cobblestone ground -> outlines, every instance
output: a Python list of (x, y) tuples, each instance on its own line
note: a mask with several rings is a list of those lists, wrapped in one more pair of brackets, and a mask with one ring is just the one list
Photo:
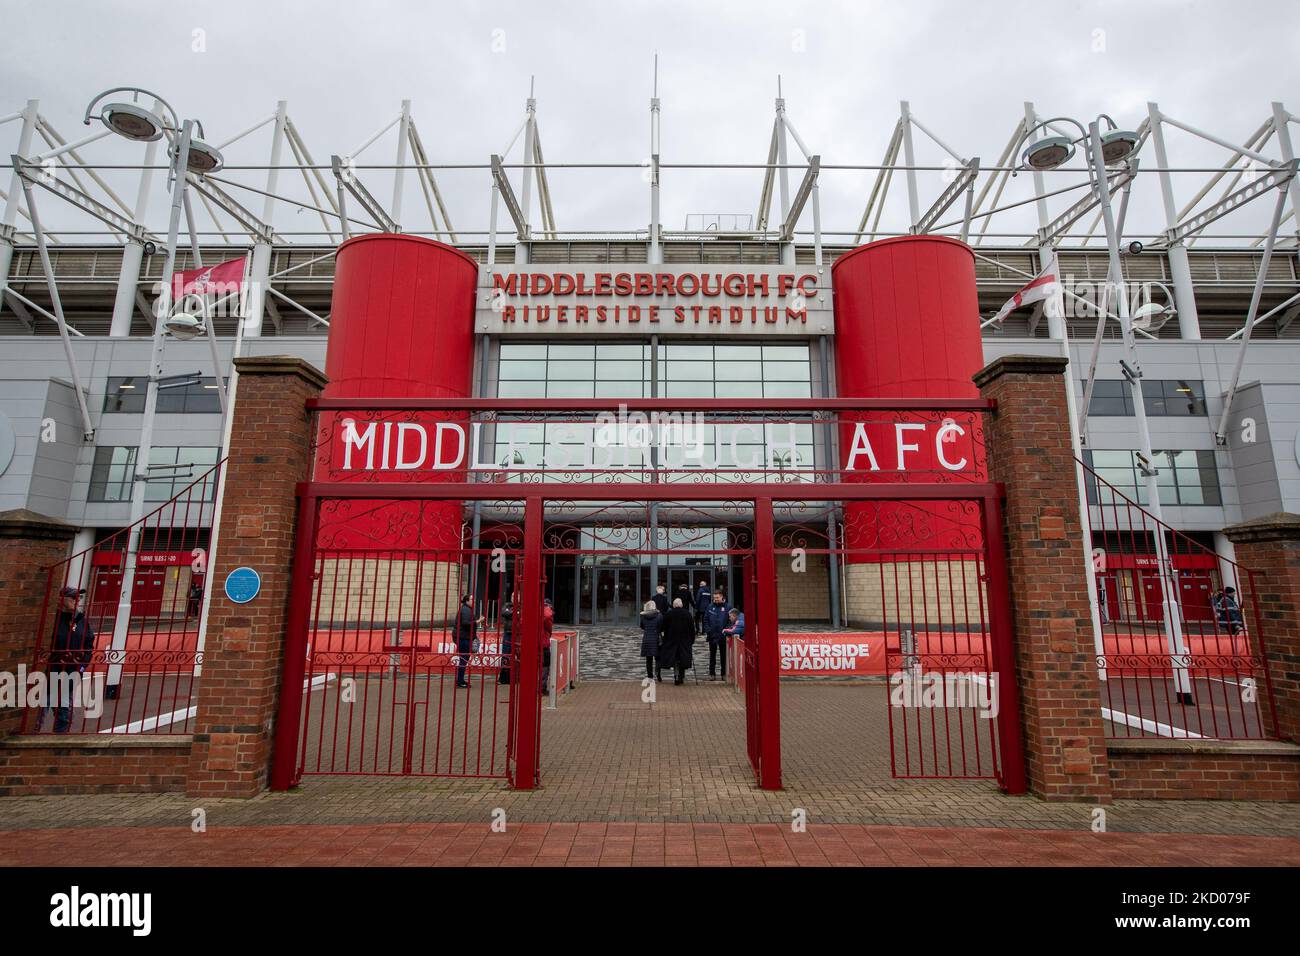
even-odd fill
[[(783, 682), (784, 792), (757, 791), (745, 754), (742, 696), (723, 683), (658, 684), (656, 705), (642, 703), (640, 683), (607, 681), (583, 683), (553, 711), (543, 711), (541, 790), (514, 793), (498, 780), (308, 776), (299, 790), (242, 800), (203, 800), (209, 828), (317, 824), (490, 823), (495, 808), (503, 809), (510, 824), (608, 823), (777, 825), (788, 831), (793, 811), (805, 809), (809, 825), (862, 824), (898, 827), (1002, 828), (1089, 833), (1092, 807), (1082, 804), (1048, 804), (1029, 796), (1005, 797), (991, 781), (912, 781), (891, 779), (883, 686)], [(133, 827), (189, 829), (196, 801), (179, 794), (0, 797), (0, 829)], [(1108, 831), (1300, 837), (1300, 805), (1215, 801), (1119, 801), (1106, 809)]]

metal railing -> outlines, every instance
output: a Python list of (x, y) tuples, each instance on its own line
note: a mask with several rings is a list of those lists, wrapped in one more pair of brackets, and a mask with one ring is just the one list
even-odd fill
[(1163, 523), (1080, 461), (1087, 489), (1092, 561), (1096, 581), (1099, 624), (1095, 648), (1108, 736), (1192, 739), (1270, 739), (1278, 736), (1256, 577), (1248, 568)]
[[(203, 650), (203, 608), (212, 560), (208, 544), (224, 461), (208, 468), (184, 489), (135, 523), (50, 567), (29, 676), (49, 691), (41, 706), (25, 710), (21, 734), (187, 734), (193, 731)], [(122, 594), (126, 580), (131, 580), (129, 602)]]

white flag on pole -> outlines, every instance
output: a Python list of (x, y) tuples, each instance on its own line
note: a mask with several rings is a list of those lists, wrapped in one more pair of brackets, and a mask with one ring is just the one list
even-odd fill
[(1058, 260), (1054, 251), (1049, 262), (1040, 273), (1018, 291), (1005, 303), (994, 317), (983, 324), (1000, 325), (1008, 314), (1026, 305), (1049, 299), (1062, 293)]

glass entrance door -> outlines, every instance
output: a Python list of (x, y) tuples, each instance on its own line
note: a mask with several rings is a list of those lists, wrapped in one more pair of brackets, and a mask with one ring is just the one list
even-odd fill
[(594, 623), (599, 624), (636, 624), (639, 608), (637, 602), (639, 568), (597, 568), (594, 592)]

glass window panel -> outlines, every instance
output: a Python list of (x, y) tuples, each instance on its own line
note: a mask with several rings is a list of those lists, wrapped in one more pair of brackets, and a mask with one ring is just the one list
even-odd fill
[(631, 345), (623, 344), (600, 344), (595, 347), (597, 360), (606, 359), (633, 359), (640, 360), (647, 357), (648, 346), (640, 344)]
[(660, 366), (663, 380), (699, 380), (703, 379), (712, 380), (714, 376), (714, 367), (712, 362), (702, 362), (672, 361)]
[(754, 345), (748, 346), (726, 344), (720, 347), (718, 358), (732, 360), (757, 361), (761, 359), (763, 354), (762, 347)]
[(545, 359), (547, 355), (547, 344), (531, 344), (503, 343), (499, 346), (500, 350), (499, 355), (501, 361), (521, 359)]
[(1147, 380), (1143, 379), (1142, 384), (1142, 393), (1147, 414), (1155, 416), (1162, 416), (1167, 414), (1163, 380)]
[(664, 384), (666, 398), (681, 398), (714, 397), (714, 384), (711, 379), (701, 381), (671, 381)]
[(558, 359), (564, 360), (568, 359), (572, 360), (581, 359), (590, 360), (595, 358), (595, 344), (561, 344), (551, 343), (549, 346), (548, 357), (553, 362)]
[(497, 391), (498, 397), (509, 398), (536, 398), (545, 397), (546, 389), (546, 382), (538, 381), (499, 382)]
[(1206, 416), (1203, 381), (1170, 380), (1166, 382), (1166, 404), (1169, 414), (1192, 416)]
[(625, 361), (605, 360), (596, 362), (595, 375), (597, 379), (608, 381), (640, 381), (643, 377), (643, 365), (639, 360), (633, 361)]
[(716, 397), (721, 398), (763, 398), (763, 386), (760, 380), (720, 380), (715, 383)]
[(765, 360), (763, 364), (763, 374), (765, 379), (769, 381), (806, 381), (810, 379), (809, 365), (806, 361), (802, 362), (788, 362), (780, 361), (776, 362)]
[(551, 380), (560, 379), (572, 380), (577, 379), (590, 380), (594, 378), (594, 361), (566, 360), (557, 361), (553, 358), (548, 362), (546, 377)]
[(804, 345), (763, 345), (762, 350), (764, 361), (808, 360), (808, 347)]
[(619, 381), (608, 381), (598, 380), (595, 384), (595, 397), (643, 397), (649, 394), (649, 386), (638, 379)]
[(713, 346), (709, 343), (688, 343), (686, 344), (670, 344), (661, 347), (661, 359), (674, 360), (694, 360), (713, 361)]
[(548, 397), (589, 398), (594, 397), (592, 381), (558, 381), (553, 379), (546, 384)]
[(547, 363), (543, 360), (533, 359), (531, 360), (503, 360), (499, 367), (499, 379), (504, 380), (544, 380), (547, 376)]
[(1097, 380), (1094, 386), (1089, 414), (1097, 416), (1124, 416), (1133, 414), (1128, 384), (1121, 380)]
[(762, 363), (758, 362), (732, 361), (724, 361), (720, 360), (715, 363), (715, 375), (718, 380), (751, 380), (757, 382), (763, 378), (764, 370)]
[(811, 397), (811, 385), (807, 382), (766, 382), (763, 387), (764, 397), (775, 398), (802, 398)]

